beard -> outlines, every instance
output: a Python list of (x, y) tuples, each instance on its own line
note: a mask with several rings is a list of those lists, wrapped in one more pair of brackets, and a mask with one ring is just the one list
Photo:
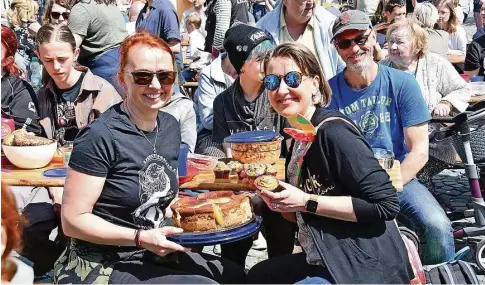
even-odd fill
[(373, 60), (373, 57), (370, 52), (366, 52), (364, 56), (362, 58), (358, 63), (354, 64), (347, 63), (347, 68), (348, 68), (355, 72), (361, 72), (366, 69), (370, 67)]

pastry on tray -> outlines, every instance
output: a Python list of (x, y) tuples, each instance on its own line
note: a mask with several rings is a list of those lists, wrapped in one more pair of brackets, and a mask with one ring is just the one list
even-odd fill
[(231, 191), (216, 191), (214, 192), (201, 193), (196, 196), (186, 197), (182, 198), (171, 206), (173, 213), (173, 218), (176, 226), (181, 228), (187, 232), (199, 232), (204, 231), (217, 230), (244, 224), (252, 219), (253, 215), (249, 196), (246, 194), (235, 194)]
[(272, 164), (267, 164), (267, 166), (265, 174), (268, 175), (275, 176), (277, 175), (277, 171), (275, 167), (276, 166), (270, 165)]
[(237, 161), (231, 161), (227, 163), (227, 165), (231, 170), (230, 174), (236, 174), (240, 172), (243, 168), (243, 164)]
[(220, 161), (218, 161), (215, 166), (214, 168), (214, 172), (216, 179), (225, 179), (229, 178), (229, 175), (231, 170), (224, 162)]
[(262, 175), (264, 176), (260, 176), (254, 180), (253, 184), (256, 189), (262, 191), (267, 191), (276, 192), (281, 190), (278, 179), (274, 176), (268, 175)]
[(266, 164), (256, 163), (253, 163), (249, 164), (245, 164), (244, 166), (244, 170), (247, 176), (250, 180), (253, 180), (260, 176), (264, 175), (267, 167)]

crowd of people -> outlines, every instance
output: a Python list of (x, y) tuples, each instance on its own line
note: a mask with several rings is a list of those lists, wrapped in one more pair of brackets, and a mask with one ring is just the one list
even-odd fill
[[(22, 207), (22, 215), (8, 213), (16, 202), (9, 187), (2, 187), (2, 281), (21, 277), (15, 267), (30, 276), (29, 267), (10, 255), (24, 234), (24, 249), (16, 248), (22, 259), (32, 262), (36, 278), (51, 274), (54, 283), (171, 283), (297, 283), (301, 284), (360, 283), (408, 284), (416, 277), (396, 221), (415, 232), (419, 238), (421, 263), (428, 265), (450, 261), (456, 253), (450, 220), (428, 189), (432, 177), (455, 162), (456, 152), (449, 141), (437, 141), (428, 135), (441, 126), (430, 123), (432, 117), (449, 117), (467, 110), (470, 97), (464, 77), (485, 76), (485, 4), (472, 2), (477, 31), (469, 44), (463, 24), (471, 11), (469, 1), (354, 0), (353, 5), (313, 0), (191, 0), (192, 7), (180, 14), (170, 0), (132, 0), (129, 5), (113, 0), (13, 0), (2, 19), (1, 50), (2, 115), (14, 119), (16, 128), (57, 140), (59, 146), (74, 145), (64, 188), (46, 188), (49, 208)], [(167, 240), (167, 236), (183, 231), (173, 226), (170, 206), (179, 198), (178, 159), (182, 144), (191, 152), (219, 158), (231, 156), (230, 145), (223, 140), (234, 133), (267, 129), (282, 134), (282, 155), (286, 160), (286, 181), (279, 182), (283, 192), (258, 192), (251, 199), (255, 213), (263, 218), (264, 235), (269, 258), (244, 271), (246, 258), (255, 241), (253, 237), (220, 246), (221, 258), (196, 251)], [(403, 191), (397, 192), (388, 175), (375, 158), (372, 148), (389, 149), (399, 162)], [(284, 128), (298, 128), (294, 118), (301, 116), (317, 128), (312, 142), (302, 141), (285, 132)], [(185, 87), (187, 70), (194, 70), (185, 59), (209, 59), (195, 70), (198, 88), (190, 96)], [(46, 246), (50, 232), (55, 226), (66, 241)], [(304, 251), (293, 255), (295, 236)], [(30, 218), (50, 223), (41, 229)], [(450, 55), (464, 58), (462, 63), (448, 61)], [(43, 67), (40, 75), (34, 67), (37, 62)], [(37, 75), (41, 78), (40, 84), (32, 84)]]

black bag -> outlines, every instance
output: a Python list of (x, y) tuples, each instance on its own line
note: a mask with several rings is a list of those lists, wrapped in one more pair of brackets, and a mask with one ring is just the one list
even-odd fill
[(426, 266), (425, 271), (426, 283), (429, 284), (480, 284), (475, 271), (470, 264), (464, 261), (459, 260), (457, 261), (453, 261), (430, 267), (431, 266)]

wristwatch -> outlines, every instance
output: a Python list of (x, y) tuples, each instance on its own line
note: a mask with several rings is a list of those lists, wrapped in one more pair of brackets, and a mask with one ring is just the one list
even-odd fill
[(306, 201), (305, 208), (306, 210), (311, 213), (315, 213), (317, 211), (318, 203), (318, 197), (320, 196), (314, 195), (312, 194), (307, 202)]

